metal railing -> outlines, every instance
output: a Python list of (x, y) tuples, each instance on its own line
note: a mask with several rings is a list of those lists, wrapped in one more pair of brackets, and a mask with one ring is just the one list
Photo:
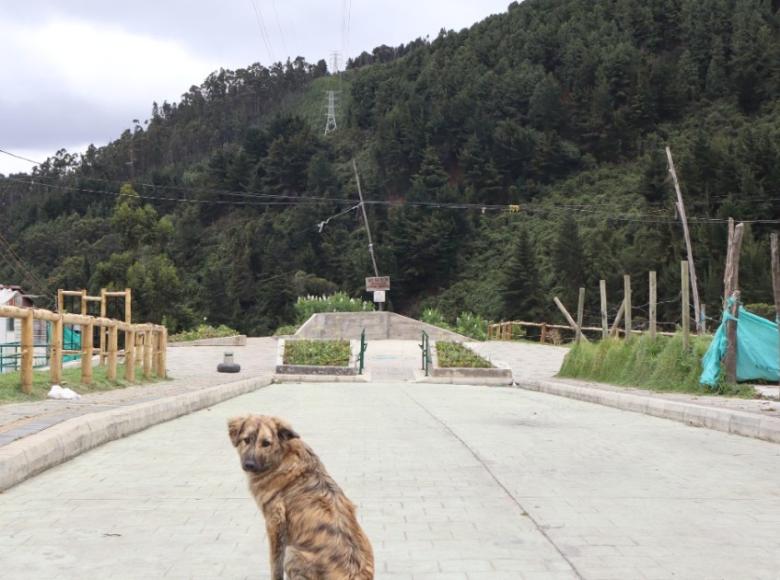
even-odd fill
[(429, 376), (429, 371), (432, 364), (432, 361), (430, 345), (430, 339), (428, 333), (422, 330), (422, 338), (420, 346), (421, 350), (422, 362), (422, 369), (425, 373), (425, 376)]
[(359, 357), (359, 374), (362, 375), (365, 367), (365, 353), (367, 349), (366, 333), (364, 328), (361, 333), (361, 337)]

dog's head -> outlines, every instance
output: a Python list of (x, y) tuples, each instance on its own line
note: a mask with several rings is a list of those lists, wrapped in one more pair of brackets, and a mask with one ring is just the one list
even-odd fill
[(242, 416), (228, 420), (228, 429), (230, 438), (239, 455), (242, 467), (247, 473), (260, 474), (276, 469), (284, 459), (286, 448), (290, 440), (300, 437), (285, 420), (274, 417), (259, 415)]

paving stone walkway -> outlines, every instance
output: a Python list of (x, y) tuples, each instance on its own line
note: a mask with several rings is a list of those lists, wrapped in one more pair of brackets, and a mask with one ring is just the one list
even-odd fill
[(249, 411), (282, 415), (290, 420), (359, 507), (359, 516), (375, 547), (379, 579), (399, 580), (646, 579), (774, 579), (780, 569), (780, 492), (780, 446), (594, 405), (517, 389), (398, 383), (274, 385), (102, 446), (0, 494), (0, 559), (3, 579), (160, 578), (268, 578), (267, 551), (263, 525), (226, 434), (226, 418)]
[[(519, 342), (509, 342), (491, 341), (470, 343), (470, 347), (490, 360), (503, 362), (512, 368), (515, 381), (520, 383), (524, 380), (544, 379), (548, 380), (554, 378), (562, 364), (567, 348)], [(665, 399), (752, 413), (780, 418), (780, 403), (777, 399), (777, 388), (765, 388), (767, 399), (745, 399), (716, 396), (697, 395), (681, 393), (661, 393), (643, 389), (617, 386), (594, 382), (555, 378), (556, 381), (574, 385)]]
[[(250, 338), (245, 347), (175, 347), (168, 350), (168, 372), (171, 380), (88, 394), (75, 401), (50, 400), (0, 405), (0, 447), (15, 440), (38, 432), (62, 421), (89, 413), (102, 411), (193, 391), (233, 381), (272, 374), (275, 366), (276, 342), (274, 338)], [(236, 362), (242, 365), (242, 372), (234, 375), (217, 373), (216, 368), (226, 350), (234, 352)]]

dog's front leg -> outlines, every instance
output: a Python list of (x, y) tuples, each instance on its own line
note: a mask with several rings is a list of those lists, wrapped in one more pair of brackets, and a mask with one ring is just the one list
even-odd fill
[(270, 553), (271, 575), (272, 580), (284, 580), (284, 571), (283, 567), (284, 563), (286, 543), (286, 521), (283, 507), (279, 506), (278, 508), (274, 509), (272, 514), (266, 514), (266, 520), (267, 534), (269, 542)]

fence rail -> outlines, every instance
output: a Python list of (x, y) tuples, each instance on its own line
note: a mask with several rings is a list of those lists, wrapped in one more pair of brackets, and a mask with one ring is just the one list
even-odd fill
[[(48, 348), (50, 379), (54, 383), (61, 383), (63, 355), (73, 351), (63, 350), (63, 329), (65, 324), (81, 326), (81, 382), (89, 385), (92, 381), (92, 358), (96, 353), (100, 354), (101, 349), (94, 346), (94, 328), (100, 329), (101, 334), (107, 331), (107, 379), (116, 381), (118, 358), (123, 353), (125, 360), (125, 380), (135, 382), (135, 367), (137, 356), (141, 357), (144, 378), (150, 378), (153, 372), (157, 377), (166, 377), (167, 330), (164, 326), (151, 324), (134, 324), (113, 319), (68, 313), (56, 313), (48, 310), (10, 306), (0, 306), (0, 317), (21, 319), (21, 335), (20, 356), (21, 388), (26, 393), (30, 393), (32, 389), (35, 348), (33, 333), (34, 320), (43, 320), (52, 323), (51, 339)], [(120, 331), (125, 333), (125, 350), (121, 353), (118, 348), (118, 335)]]
[[(576, 334), (576, 328), (568, 325), (520, 321), (506, 321), (488, 325), (487, 336), (487, 340), (512, 340), (514, 327), (518, 327), (523, 328), (528, 327), (541, 329), (540, 342), (545, 343), (550, 339), (551, 335), (550, 331), (567, 330)], [(583, 326), (582, 331), (596, 332), (601, 333), (603, 328), (599, 327)], [(612, 334), (625, 334), (624, 328), (613, 328)], [(636, 329), (632, 329), (630, 334), (635, 335), (645, 334), (646, 331)], [(675, 336), (674, 332), (663, 332), (657, 331), (656, 335)]]

